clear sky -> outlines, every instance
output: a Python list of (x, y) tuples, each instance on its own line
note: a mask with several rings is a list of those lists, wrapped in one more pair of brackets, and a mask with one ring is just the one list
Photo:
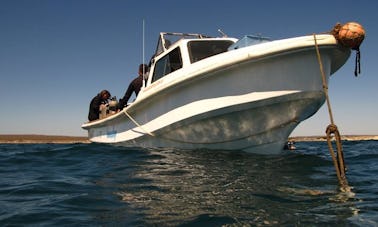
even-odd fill
[[(338, 126), (341, 134), (378, 134), (378, 91), (378, 63), (377, 58), (378, 48), (378, 1), (370, 0), (353, 1), (349, 0), (285, 1), (226, 1), (220, 0), (212, 1), (200, 0), (182, 1), (80, 0), (0, 0), (0, 134), (40, 134), (86, 136), (86, 132), (79, 127), (87, 120), (89, 102), (100, 90), (107, 89), (118, 98), (122, 97), (129, 83), (137, 74), (137, 67), (143, 60), (142, 24), (145, 20), (145, 59), (149, 60), (155, 49), (159, 32), (177, 32), (202, 33), (212, 36), (219, 36), (217, 29), (221, 29), (230, 36), (240, 38), (247, 34), (259, 34), (275, 39), (319, 33), (331, 30), (337, 22), (357, 21), (365, 27), (367, 35), (361, 47), (361, 59), (362, 75), (354, 78), (354, 52), (347, 64), (332, 77), (330, 83), (330, 97), (335, 122)], [(325, 104), (316, 115), (305, 121), (291, 135), (323, 135), (330, 119)]]

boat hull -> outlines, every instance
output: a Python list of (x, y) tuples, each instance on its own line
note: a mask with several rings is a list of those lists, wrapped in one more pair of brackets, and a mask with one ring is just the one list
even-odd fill
[[(91, 141), (101, 143), (109, 143), (119, 146), (155, 148), (202, 149), (239, 150), (255, 153), (267, 153), (272, 154), (281, 152), (290, 134), (299, 123), (316, 113), (325, 101), (321, 76), (314, 46), (307, 46), (260, 56), (252, 54), (258, 49), (245, 48), (216, 56), (193, 64), (190, 70), (178, 70), (168, 77), (156, 82), (154, 89), (147, 88), (134, 103), (119, 113), (106, 119), (85, 124), (83, 128), (88, 130), (88, 134)], [(327, 78), (343, 64), (349, 56), (350, 52), (335, 45), (324, 45), (321, 49), (323, 68)], [(228, 59), (235, 59), (237, 55), (241, 59), (236, 62), (227, 63)], [(222, 67), (218, 66), (220, 62), (224, 63)], [(263, 44), (257, 48), (264, 48)]]
[[(294, 128), (303, 120), (314, 114), (324, 102), (324, 96), (322, 92), (296, 92), (289, 94), (276, 96), (258, 101), (248, 102), (244, 102), (217, 109), (179, 121), (156, 131), (151, 136), (142, 128), (137, 128), (134, 130), (142, 135), (144, 135), (133, 140), (126, 140), (117, 145), (124, 146), (163, 147), (186, 149), (206, 149), (229, 150), (238, 150), (256, 153), (268, 153), (273, 154), (281, 151), (288, 137)], [(221, 102), (220, 98), (215, 100), (205, 100), (207, 105), (213, 105), (217, 106), (216, 102)], [(202, 104), (189, 106), (184, 109), (198, 108), (196, 107), (206, 104)], [(239, 96), (233, 97), (247, 100), (244, 94), (244, 97)], [(162, 122), (165, 119), (157, 119)], [(253, 97), (255, 93), (248, 96)], [(122, 136), (121, 133), (116, 136)]]

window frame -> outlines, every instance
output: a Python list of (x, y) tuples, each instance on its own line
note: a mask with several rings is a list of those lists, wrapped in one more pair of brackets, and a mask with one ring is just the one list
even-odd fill
[(181, 48), (178, 46), (162, 57), (158, 60), (156, 62), (154, 65), (154, 71), (152, 77), (151, 83), (152, 83), (175, 71), (182, 68), (183, 66), (183, 61), (181, 52)]
[[(235, 43), (230, 40), (192, 40), (187, 43), (187, 46), (189, 55), (189, 59), (192, 64), (196, 62), (200, 61), (206, 58), (222, 53), (227, 52), (229, 47), (233, 44)], [(224, 46), (220, 46), (215, 44), (221, 44), (219, 43), (223, 43)], [(200, 44), (202, 45), (195, 46), (193, 45), (196, 44)], [(208, 49), (202, 48), (204, 47), (209, 47)], [(218, 50), (214, 49), (217, 48)]]

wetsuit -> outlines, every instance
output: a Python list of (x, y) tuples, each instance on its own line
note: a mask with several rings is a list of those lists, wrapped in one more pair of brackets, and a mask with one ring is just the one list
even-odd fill
[(90, 103), (88, 118), (89, 121), (91, 121), (99, 119), (100, 109), (100, 105), (102, 104), (106, 104), (106, 100), (103, 100), (100, 94), (99, 94), (93, 98)]
[(122, 108), (127, 105), (127, 103), (131, 96), (134, 91), (136, 95), (137, 96), (142, 86), (143, 82), (143, 76), (139, 76), (133, 80), (130, 84), (123, 98), (119, 100), (118, 108), (120, 109), (124, 109)]

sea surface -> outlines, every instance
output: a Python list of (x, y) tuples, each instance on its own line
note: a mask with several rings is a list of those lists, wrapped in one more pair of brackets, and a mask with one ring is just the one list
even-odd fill
[(0, 226), (378, 226), (378, 141), (343, 141), (345, 161), (348, 169), (347, 176), (351, 192), (340, 192), (332, 160), (326, 142), (296, 142), (296, 151), (287, 151), (281, 155), (256, 155), (239, 152), (213, 151), (187, 151), (167, 149), (157, 150), (150, 150), (123, 148), (94, 144), (0, 144)]

